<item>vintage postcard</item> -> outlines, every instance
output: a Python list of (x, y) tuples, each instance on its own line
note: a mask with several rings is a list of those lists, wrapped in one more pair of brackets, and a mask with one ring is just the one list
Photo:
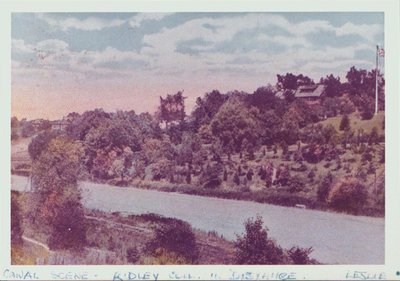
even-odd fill
[(2, 246), (0, 280), (395, 280), (400, 280), (398, 181), (399, 166), (397, 122), (398, 118), (399, 34), (399, 4), (395, 1), (354, 1), (327, 5), (325, 1), (237, 2), (214, 7), (205, 2), (194, 2), (182, 9), (177, 2), (83, 2), (81, 7), (73, 3), (3, 3), (1, 35), (10, 48), (3, 48), (2, 82), (5, 86), (2, 101), (4, 131), (2, 169)]

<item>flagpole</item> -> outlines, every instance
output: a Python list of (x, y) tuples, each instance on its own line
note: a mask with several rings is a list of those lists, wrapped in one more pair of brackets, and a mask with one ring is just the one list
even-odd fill
[(376, 60), (375, 77), (375, 116), (378, 112), (378, 56), (379, 48), (377, 44), (376, 49)]

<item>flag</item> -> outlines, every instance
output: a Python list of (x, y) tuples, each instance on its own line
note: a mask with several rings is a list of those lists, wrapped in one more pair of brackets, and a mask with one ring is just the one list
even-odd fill
[(378, 56), (383, 57), (384, 57), (385, 53), (384, 49), (382, 48), (381, 48), (377, 50), (378, 54)]

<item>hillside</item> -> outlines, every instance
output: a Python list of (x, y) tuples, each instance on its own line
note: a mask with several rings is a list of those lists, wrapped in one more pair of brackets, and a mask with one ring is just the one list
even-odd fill
[[(351, 129), (354, 131), (358, 131), (359, 129), (363, 129), (365, 133), (370, 133), (373, 127), (376, 127), (378, 131), (378, 134), (384, 134), (384, 131), (382, 125), (384, 121), (385, 116), (383, 111), (381, 111), (370, 120), (363, 120), (359, 117), (359, 113), (355, 112), (349, 115), (349, 117), (351, 125)], [(332, 125), (333, 125), (336, 130), (339, 131), (340, 121), (341, 123), (342, 116), (338, 116), (330, 118), (329, 118), (318, 123), (324, 126), (331, 124)]]

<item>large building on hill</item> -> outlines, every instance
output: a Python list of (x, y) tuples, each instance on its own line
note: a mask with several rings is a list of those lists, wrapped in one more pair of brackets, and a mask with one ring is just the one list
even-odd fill
[(301, 99), (305, 101), (309, 104), (314, 104), (319, 103), (321, 99), (325, 94), (325, 86), (321, 84), (314, 84), (316, 85), (303, 86), (299, 86), (297, 90), (295, 91), (294, 95), (296, 99)]

